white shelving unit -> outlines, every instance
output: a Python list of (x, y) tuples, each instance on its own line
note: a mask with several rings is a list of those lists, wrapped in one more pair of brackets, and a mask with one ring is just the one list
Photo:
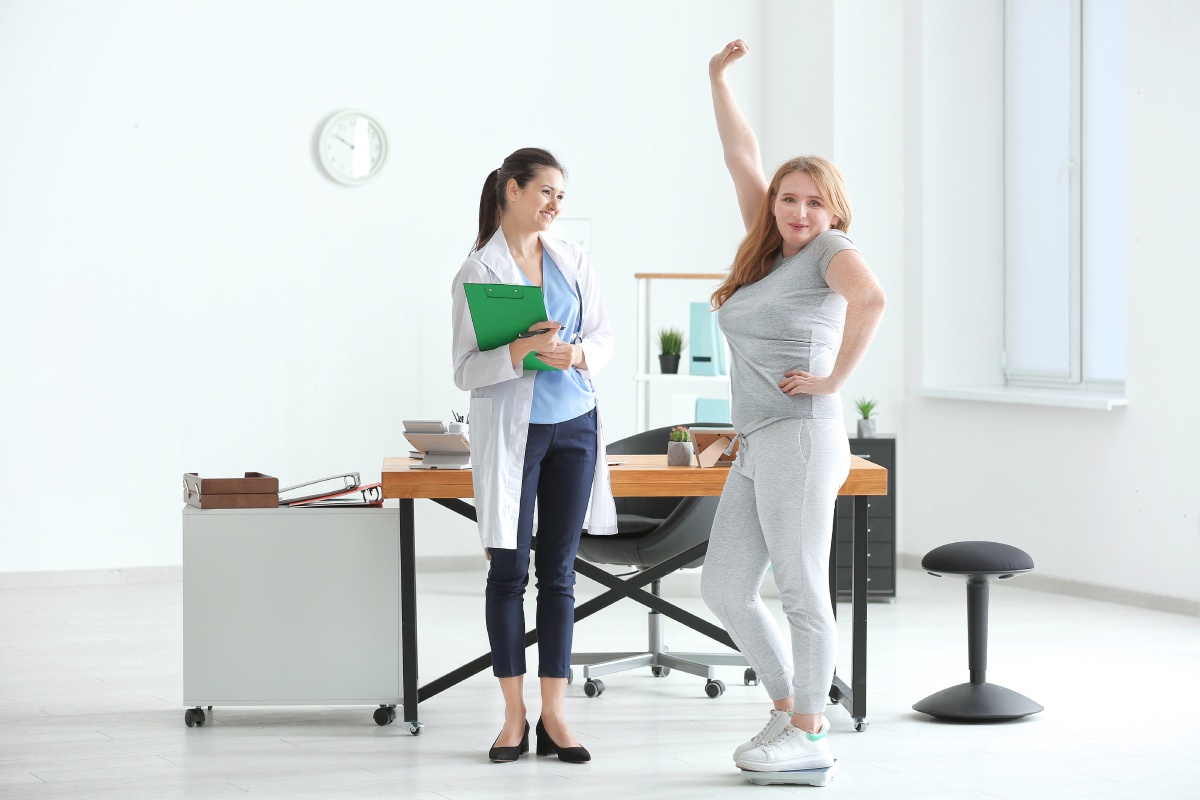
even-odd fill
[[(726, 277), (721, 273), (635, 273), (638, 289), (637, 308), (637, 371), (634, 377), (636, 389), (636, 428), (639, 432), (649, 429), (650, 405), (650, 388), (652, 384), (675, 385), (689, 384), (702, 386), (716, 384), (728, 387), (729, 374), (716, 376), (681, 374), (664, 374), (652, 372), (653, 358), (652, 347), (654, 338), (650, 327), (650, 303), (652, 282), (666, 280), (709, 281), (714, 286)], [(686, 361), (680, 367), (686, 369)]]

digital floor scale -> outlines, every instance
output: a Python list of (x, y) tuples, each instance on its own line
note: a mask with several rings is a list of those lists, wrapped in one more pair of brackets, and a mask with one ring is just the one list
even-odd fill
[(840, 762), (835, 759), (831, 767), (769, 772), (763, 771), (742, 770), (742, 774), (751, 784), (760, 785), (780, 785), (784, 784), (797, 785), (826, 786), (831, 782), (838, 772), (840, 767)]

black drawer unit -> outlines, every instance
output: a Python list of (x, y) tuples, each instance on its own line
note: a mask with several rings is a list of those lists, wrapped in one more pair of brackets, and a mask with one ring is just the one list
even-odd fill
[[(894, 435), (883, 435), (873, 438), (849, 438), (850, 453), (888, 469), (888, 494), (884, 497), (873, 497), (868, 500), (868, 598), (882, 600), (895, 599), (895, 557), (896, 547), (894, 513), (895, 504), (896, 442)], [(852, 560), (851, 531), (852, 497), (838, 497), (837, 504), (836, 535), (838, 544), (836, 584), (839, 598), (849, 599), (851, 592), (851, 568)]]

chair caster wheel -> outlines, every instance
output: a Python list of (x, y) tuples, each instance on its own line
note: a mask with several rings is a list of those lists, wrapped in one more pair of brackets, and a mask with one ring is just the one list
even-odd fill
[(393, 722), (396, 717), (396, 712), (394, 707), (381, 706), (374, 711), (373, 718), (376, 724), (380, 726), (384, 726)]
[(664, 677), (670, 674), (671, 671), (670, 667), (664, 666), (652, 666), (651, 670), (653, 677)]
[(868, 721), (864, 718), (855, 719), (854, 728), (857, 732), (861, 732), (866, 731), (869, 725)]
[(408, 723), (408, 729), (410, 733), (415, 736), (419, 736), (424, 726), (422, 723), (416, 721)]
[(573, 668), (569, 668), (568, 672), (567, 681), (568, 685), (573, 684), (574, 676)]
[(714, 699), (722, 695), (726, 688), (723, 682), (717, 679), (711, 679), (706, 683), (704, 691), (708, 697)]
[(747, 668), (745, 671), (743, 676), (744, 684), (748, 686), (756, 686), (759, 682), (756, 672), (751, 668)]
[(600, 679), (589, 679), (584, 686), (584, 692), (586, 696), (592, 698), (600, 696), (605, 689), (604, 684)]
[(206, 720), (204, 711), (199, 707), (187, 709), (184, 716), (185, 725), (190, 728), (194, 726), (201, 727), (204, 725)]

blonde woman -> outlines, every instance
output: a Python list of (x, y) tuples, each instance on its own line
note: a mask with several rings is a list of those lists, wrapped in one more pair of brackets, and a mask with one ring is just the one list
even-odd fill
[[(849, 450), (838, 392), (862, 358), (877, 329), (886, 302), (885, 294), (847, 234), (852, 212), (843, 178), (835, 166), (819, 156), (802, 156), (783, 163), (768, 183), (761, 165), (757, 141), (726, 83), (725, 71), (748, 52), (743, 40), (731, 42), (709, 62), (710, 78), (718, 131), (747, 232), (727, 277), (711, 298), (731, 350), (732, 422), (738, 432), (739, 452), (719, 502), (702, 577), (702, 595), (757, 673), (773, 704), (763, 730), (734, 750), (735, 763), (744, 770), (773, 771), (827, 767), (833, 764), (824, 709), (834, 670), (837, 635), (828, 586), (828, 563), (836, 496), (849, 471)], [(770, 563), (790, 629), (790, 643), (775, 622), (757, 591)]]

